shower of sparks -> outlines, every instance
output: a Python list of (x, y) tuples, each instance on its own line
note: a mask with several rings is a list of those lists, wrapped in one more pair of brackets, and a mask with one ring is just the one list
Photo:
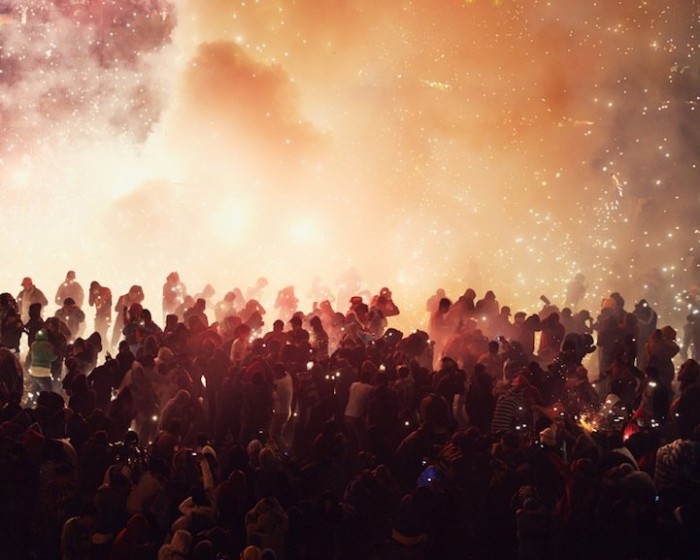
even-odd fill
[(585, 275), (588, 292), (579, 305), (594, 309), (608, 292), (621, 291), (630, 302), (646, 297), (669, 320), (682, 320), (688, 295), (700, 285), (699, 177), (700, 27), (698, 2), (614, 2), (483, 0), (411, 1), (158, 0), (6, 0), (0, 2), (0, 178), (5, 264), (0, 272), (0, 291), (17, 291), (22, 276), (29, 275), (49, 290), (72, 267), (86, 285), (94, 277), (120, 293), (138, 280), (155, 306), (166, 274), (176, 269), (193, 291), (210, 281), (222, 293), (265, 274), (273, 287), (296, 284), (302, 294), (318, 274), (331, 286), (343, 271), (354, 265), (368, 290), (391, 285), (396, 300), (421, 313), (425, 299), (441, 286), (454, 298), (470, 286), (481, 292), (493, 288), (502, 304), (533, 310), (541, 293), (563, 305), (567, 286), (578, 272)]

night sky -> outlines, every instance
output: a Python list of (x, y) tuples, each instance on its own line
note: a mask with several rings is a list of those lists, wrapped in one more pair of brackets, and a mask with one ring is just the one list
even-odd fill
[(0, 291), (18, 292), (22, 276), (31, 275), (49, 297), (71, 267), (85, 287), (94, 278), (121, 294), (133, 283), (142, 283), (153, 307), (159, 306), (159, 289), (169, 271), (177, 270), (192, 292), (211, 281), (219, 296), (236, 285), (244, 289), (260, 275), (270, 278), (270, 294), (291, 283), (303, 298), (316, 275), (333, 288), (340, 273), (354, 265), (371, 293), (388, 284), (407, 316), (423, 317), (425, 300), (440, 286), (454, 299), (468, 287), (494, 290), (502, 304), (536, 311), (540, 294), (562, 305), (571, 278), (583, 272), (588, 290), (580, 305), (597, 310), (602, 297), (617, 289), (631, 303), (646, 296), (668, 321), (684, 317), (684, 293), (698, 288), (700, 237), (700, 63), (699, 8), (696, 1), (460, 0), (379, 2), (375, 0), (253, 1), (195, 0), (176, 2), (60, 2), (0, 0), (0, 188), (5, 264), (0, 269)]

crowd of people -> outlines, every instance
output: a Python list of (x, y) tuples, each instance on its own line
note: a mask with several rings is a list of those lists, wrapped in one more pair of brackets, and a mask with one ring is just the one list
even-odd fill
[[(700, 557), (700, 347), (694, 313), (690, 313), (681, 340), (644, 299), (629, 311), (621, 294), (612, 292), (594, 312), (550, 304), (530, 313), (501, 306), (492, 290), (479, 299), (472, 288), (452, 300), (440, 289), (426, 301), (427, 328), (404, 333), (389, 324), (400, 311), (389, 288), (363, 293), (356, 277), (347, 277), (337, 300), (315, 279), (312, 310), (302, 311), (293, 286), (282, 287), (274, 301), (271, 326), (263, 302), (268, 283), (263, 277), (245, 292), (234, 288), (216, 302), (212, 285), (191, 295), (176, 271), (168, 275), (162, 291), (162, 324), (144, 304), (144, 290), (136, 284), (118, 298), (95, 280), (85, 292), (71, 270), (57, 290), (51, 316), (47, 297), (27, 276), (18, 295), (0, 294), (0, 547), (4, 558), (79, 559), (340, 559), (679, 559)], [(591, 376), (585, 364), (594, 363), (598, 374)]]

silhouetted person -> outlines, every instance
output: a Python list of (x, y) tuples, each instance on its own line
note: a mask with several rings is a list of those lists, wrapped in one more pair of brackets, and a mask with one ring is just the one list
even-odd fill
[(68, 296), (63, 303), (62, 307), (57, 310), (54, 316), (64, 323), (65, 323), (71, 334), (69, 342), (82, 335), (85, 325), (85, 313), (77, 306), (75, 301)]
[(278, 294), (274, 304), (275, 309), (278, 309), (278, 318), (285, 322), (289, 321), (297, 310), (298, 303), (299, 301), (294, 292), (294, 286), (287, 286), (278, 292)]
[(163, 321), (168, 314), (175, 313), (177, 309), (184, 301), (187, 291), (185, 284), (181, 281), (178, 272), (171, 272), (167, 277), (162, 290)]
[(108, 330), (111, 323), (112, 311), (112, 294), (110, 289), (101, 285), (96, 281), (92, 281), (90, 285), (89, 294), (89, 305), (95, 308), (94, 330), (99, 333), (102, 339), (106, 344)]
[(132, 285), (128, 292), (120, 296), (115, 306), (116, 316), (114, 322), (111, 347), (116, 348), (122, 336), (122, 331), (126, 323), (126, 317), (127, 311), (134, 303), (141, 304), (145, 296), (142, 288), (138, 285)]
[(39, 303), (43, 308), (48, 304), (48, 300), (40, 289), (36, 287), (30, 277), (25, 277), (22, 281), (22, 290), (18, 295), (16, 299), (21, 321), (24, 323), (29, 320), (29, 306), (34, 303)]
[(84, 301), (84, 290), (78, 281), (77, 283), (75, 271), (67, 271), (65, 281), (59, 285), (54, 300), (55, 304), (61, 306), (66, 298), (72, 298), (78, 307), (82, 308)]
[(637, 364), (640, 368), (643, 364), (644, 354), (644, 346), (657, 328), (658, 316), (655, 310), (650, 306), (646, 300), (642, 299), (635, 306), (633, 313), (637, 321), (638, 327), (638, 335), (636, 340), (637, 346)]

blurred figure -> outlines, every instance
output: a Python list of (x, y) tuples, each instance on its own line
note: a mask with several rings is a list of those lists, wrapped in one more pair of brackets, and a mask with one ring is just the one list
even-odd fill
[(40, 289), (36, 287), (30, 277), (24, 277), (21, 284), (23, 289), (18, 295), (16, 299), (21, 321), (25, 324), (29, 319), (29, 308), (32, 303), (40, 303), (43, 309), (48, 304), (48, 300)]
[(47, 330), (41, 329), (37, 333), (34, 343), (30, 346), (31, 354), (31, 364), (29, 370), (29, 374), (37, 393), (44, 391), (48, 392), (52, 392), (52, 382), (51, 365), (57, 358), (53, 345), (49, 340)]
[(162, 291), (163, 313), (163, 319), (165, 322), (165, 318), (168, 314), (175, 313), (177, 309), (184, 301), (187, 292), (185, 284), (181, 282), (178, 272), (171, 272), (167, 277)]
[(195, 306), (195, 300), (193, 296), (189, 294), (186, 294), (181, 304), (177, 306), (173, 313), (177, 316), (179, 321), (186, 324), (185, 317), (185, 313), (189, 310)]
[(452, 305), (449, 311), (448, 319), (452, 324), (457, 325), (461, 323), (465, 323), (470, 319), (476, 319), (476, 294), (475, 290), (471, 288), (467, 288), (462, 296), (461, 296)]
[(215, 288), (210, 284), (206, 284), (203, 288), (201, 292), (195, 294), (194, 299), (196, 300), (201, 298), (205, 300), (208, 308), (213, 309), (215, 305), (212, 303), (212, 299), (216, 292)]
[(57, 358), (50, 364), (51, 374), (55, 382), (60, 382), (63, 372), (63, 364), (68, 352), (68, 338), (70, 335), (67, 326), (58, 319), (54, 317), (48, 317), (45, 322), (45, 329)]
[(578, 272), (568, 285), (567, 287), (566, 300), (565, 305), (573, 309), (576, 309), (578, 305), (585, 295), (588, 287), (586, 283), (585, 275)]
[(117, 313), (114, 323), (111, 347), (116, 348), (121, 337), (123, 328), (126, 323), (127, 311), (134, 303), (141, 304), (145, 298), (143, 290), (140, 285), (132, 285), (128, 292), (120, 296), (115, 306), (115, 310)]
[[(343, 272), (336, 282), (338, 289), (338, 298), (339, 306), (343, 306), (347, 304), (353, 296), (357, 295), (361, 288), (361, 279), (355, 267), (351, 267), (344, 272)], [(339, 308), (338, 311), (345, 313), (346, 309)]]
[(198, 320), (203, 326), (208, 326), (208, 318), (206, 314), (206, 301), (204, 298), (200, 298), (195, 301), (193, 306), (186, 310), (183, 314), (183, 321), (189, 329), (192, 320)]
[(89, 305), (95, 308), (94, 331), (99, 333), (103, 341), (107, 342), (107, 332), (111, 322), (112, 302), (112, 294), (110, 289), (102, 286), (96, 281), (92, 281), (90, 285), (89, 294)]
[[(8, 293), (4, 293), (0, 295), (0, 345), (10, 348), (15, 354), (19, 354), (19, 347), (22, 333), (24, 332), (24, 324), (20, 318), (18, 305), (14, 298)], [(34, 309), (39, 305), (39, 316), (42, 305), (38, 302), (34, 308), (30, 305), (29, 309)], [(28, 322), (32, 319), (28, 310)]]
[[(253, 299), (259, 301), (263, 299), (264, 294), (264, 290), (268, 284), (268, 280), (264, 277), (259, 277), (255, 282), (254, 286), (250, 287), (246, 290), (245, 301)], [(240, 302), (241, 307), (244, 302)]]
[(331, 304), (335, 299), (330, 289), (322, 283), (322, 278), (319, 276), (315, 276), (312, 281), (312, 285), (308, 292), (307, 297), (313, 302), (327, 301)]
[(560, 322), (558, 313), (552, 313), (540, 322), (542, 331), (538, 352), (538, 358), (542, 366), (549, 365), (559, 353), (566, 332), (564, 327)]
[(311, 346), (314, 352), (314, 358), (320, 362), (328, 359), (329, 355), (329, 337), (323, 326), (322, 320), (319, 316), (315, 316), (310, 319), (309, 325), (311, 329), (310, 336), (310, 340)]
[(659, 382), (665, 386), (671, 395), (673, 394), (671, 385), (675, 375), (675, 369), (672, 360), (674, 356), (681, 351), (675, 340), (676, 332), (669, 325), (661, 329), (657, 329), (647, 341), (644, 348), (644, 353), (646, 368), (653, 367), (657, 369), (659, 373)]
[(216, 304), (215, 309), (215, 319), (217, 323), (222, 324), (225, 320), (227, 318), (236, 314), (236, 307), (235, 303), (236, 295), (234, 291), (230, 291), (225, 294), (223, 299)]
[(279, 310), (278, 318), (286, 323), (289, 321), (297, 310), (298, 303), (299, 301), (294, 292), (294, 286), (287, 286), (278, 292), (274, 307)]
[(502, 306), (499, 314), (492, 320), (491, 331), (493, 337), (503, 337), (509, 340), (513, 337), (513, 325), (510, 320), (511, 310), (509, 306)]
[(81, 285), (76, 280), (76, 273), (72, 270), (67, 272), (65, 281), (59, 285), (54, 300), (57, 306), (62, 306), (66, 298), (72, 298), (78, 307), (82, 308), (84, 301), (84, 291)]
[(373, 339), (377, 340), (382, 337), (388, 325), (388, 321), (380, 308), (372, 306), (369, 310), (367, 317), (367, 328), (372, 335)]
[(491, 324), (493, 320), (500, 312), (500, 305), (493, 291), (490, 290), (485, 293), (484, 297), (476, 302), (475, 309), (475, 314), (476, 318), (480, 323), (482, 329), (487, 335), (491, 335)]
[(683, 328), (683, 344), (681, 350), (681, 356), (685, 359), (691, 358), (696, 360), (700, 359), (700, 327), (699, 314), (691, 313), (686, 318), (686, 322)]
[(292, 412), (293, 392), (293, 380), (291, 375), (287, 371), (284, 363), (278, 363), (273, 366), (273, 414), (269, 430), (270, 439), (277, 445), (278, 449), (283, 449), (287, 448), (286, 442), (284, 436), (285, 432), (285, 428)]
[(640, 389), (640, 403), (633, 415), (632, 419), (637, 421), (641, 427), (656, 427), (665, 421), (670, 407), (670, 394), (668, 390), (659, 378), (659, 371), (652, 366), (647, 368), (645, 378)]
[(454, 330), (453, 326), (449, 320), (448, 315), (452, 302), (447, 298), (441, 298), (437, 311), (431, 316), (429, 326), (429, 334), (431, 339), (434, 343), (433, 354), (433, 368), (437, 371), (447, 341)]
[(645, 299), (641, 299), (635, 306), (633, 313), (637, 320), (638, 327), (637, 346), (637, 364), (640, 365), (643, 359), (644, 346), (647, 341), (652, 335), (657, 328), (658, 316), (656, 312), (648, 303)]
[(140, 329), (143, 334), (143, 339), (147, 336), (152, 335), (159, 339), (163, 332), (162, 328), (153, 321), (151, 312), (147, 309), (142, 309), (140, 316)]
[(85, 323), (85, 314), (71, 297), (69, 297), (64, 300), (62, 307), (55, 312), (54, 316), (67, 325), (70, 332), (70, 336), (69, 341), (72, 341), (83, 334)]
[(36, 334), (40, 329), (44, 327), (44, 321), (41, 315), (41, 304), (32, 304), (29, 311), (30, 319), (24, 326), (24, 330), (27, 334), (28, 342), (29, 347), (34, 342)]
[(370, 304), (370, 308), (373, 307), (380, 310), (385, 318), (398, 315), (400, 312), (393, 300), (393, 296), (391, 290), (387, 287), (383, 287), (378, 294), (373, 297)]
[(524, 312), (520, 311), (514, 315), (513, 332), (513, 340), (519, 343), (528, 359), (533, 359), (535, 347), (535, 336), (537, 332), (542, 330), (540, 317), (536, 313), (529, 316)]
[(242, 321), (248, 325), (256, 336), (260, 335), (261, 330), (264, 325), (264, 321), (263, 317), (266, 313), (266, 311), (256, 299), (249, 299), (246, 303), (244, 309), (239, 314)]
[(435, 294), (431, 295), (426, 302), (426, 311), (430, 314), (436, 312), (439, 306), (439, 303), (442, 298), (446, 297), (446, 293), (444, 289), (440, 288), (436, 290)]

